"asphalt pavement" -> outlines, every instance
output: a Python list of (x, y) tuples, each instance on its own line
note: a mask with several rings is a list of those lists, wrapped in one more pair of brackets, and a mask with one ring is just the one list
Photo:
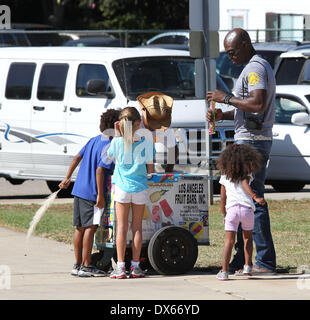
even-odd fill
[[(230, 276), (230, 281), (220, 281), (216, 279), (215, 274), (201, 270), (194, 270), (187, 274), (175, 276), (165, 276), (153, 273), (142, 279), (129, 279), (117, 280), (106, 277), (94, 278), (82, 278), (71, 276), (70, 273), (74, 260), (73, 246), (44, 238), (32, 236), (27, 244), (25, 233), (11, 230), (0, 227), (0, 300), (105, 300), (114, 301), (110, 308), (110, 313), (122, 311), (118, 309), (113, 309), (116, 301), (138, 301), (142, 300), (155, 301), (180, 301), (187, 300), (192, 306), (198, 301), (217, 300), (310, 300), (310, 274), (306, 273), (301, 269), (295, 274), (279, 274), (272, 276), (262, 276), (242, 277)], [(9, 200), (6, 195), (10, 191), (4, 186), (6, 182), (0, 180), (0, 202), (4, 204), (8, 200), (21, 203), (41, 201), (50, 193), (46, 185), (46, 190), (40, 185), (37, 191), (33, 185), (30, 192), (37, 193), (35, 197), (28, 194), (11, 195)], [(301, 196), (309, 198), (310, 194), (309, 189), (305, 189)], [(26, 186), (28, 190), (33, 182), (29, 181)], [(266, 192), (266, 199), (274, 192)], [(72, 201), (72, 199), (58, 199), (58, 201)], [(148, 311), (155, 313), (154, 309)], [(192, 308), (192, 313), (196, 312)]]

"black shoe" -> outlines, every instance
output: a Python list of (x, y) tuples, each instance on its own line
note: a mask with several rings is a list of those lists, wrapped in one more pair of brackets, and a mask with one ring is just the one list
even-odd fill
[(87, 266), (87, 267), (82, 265), (80, 268), (80, 270), (78, 272), (78, 276), (81, 277), (102, 277), (106, 276), (106, 273), (104, 271), (100, 270), (93, 266)]

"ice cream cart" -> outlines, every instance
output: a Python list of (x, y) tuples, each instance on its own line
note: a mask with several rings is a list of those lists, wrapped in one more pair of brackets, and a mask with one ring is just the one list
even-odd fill
[[(148, 181), (149, 187), (148, 192), (149, 200), (145, 208), (143, 220), (143, 245), (140, 264), (142, 268), (146, 269), (150, 265), (155, 270), (161, 274), (182, 274), (191, 270), (194, 266), (198, 256), (198, 245), (209, 245), (208, 199), (208, 177), (203, 175), (183, 174), (178, 173), (176, 174), (153, 174), (152, 178)], [(98, 229), (95, 236), (95, 245), (98, 251), (92, 258), (94, 263), (101, 269), (108, 269), (111, 264), (111, 258), (116, 259), (116, 235), (117, 221), (114, 212), (114, 206), (113, 195), (111, 192), (107, 207), (101, 219), (101, 225)], [(131, 239), (130, 220), (127, 239), (126, 261), (131, 261)]]

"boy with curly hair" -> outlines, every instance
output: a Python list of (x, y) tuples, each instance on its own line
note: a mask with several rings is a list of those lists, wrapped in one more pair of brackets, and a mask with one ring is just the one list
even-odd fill
[(101, 215), (105, 206), (105, 197), (107, 190), (108, 180), (112, 173), (114, 168), (113, 162), (107, 157), (106, 152), (110, 145), (114, 130), (114, 124), (118, 119), (120, 112), (119, 110), (110, 109), (101, 115), (100, 124), (100, 130), (102, 134), (92, 138), (86, 144), (74, 158), (69, 168), (65, 179), (59, 184), (59, 188), (65, 189), (69, 186), (71, 177), (76, 168), (80, 163), (80, 167), (74, 185), (72, 192), (74, 196), (74, 202), (73, 225), (76, 227), (74, 235), (74, 249), (76, 262), (72, 268), (71, 275), (83, 277), (105, 276), (105, 273), (91, 265), (91, 256), (94, 238), (94, 235), (100, 222)]

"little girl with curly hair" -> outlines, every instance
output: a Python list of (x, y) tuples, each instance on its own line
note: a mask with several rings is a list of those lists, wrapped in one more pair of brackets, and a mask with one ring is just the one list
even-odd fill
[(242, 233), (244, 242), (245, 264), (243, 270), (243, 275), (251, 275), (252, 255), (253, 250), (252, 233), (254, 226), (254, 216), (255, 206), (253, 200), (264, 206), (266, 200), (257, 197), (250, 186), (253, 179), (253, 174), (259, 171), (261, 163), (261, 154), (253, 147), (246, 144), (234, 144), (227, 147), (221, 154), (217, 163), (217, 167), (221, 174), (220, 182), (221, 186), (221, 210), (224, 217), (226, 234), (222, 262), (222, 269), (217, 275), (218, 280), (228, 280), (228, 269), (237, 230), (240, 222), (242, 227)]

